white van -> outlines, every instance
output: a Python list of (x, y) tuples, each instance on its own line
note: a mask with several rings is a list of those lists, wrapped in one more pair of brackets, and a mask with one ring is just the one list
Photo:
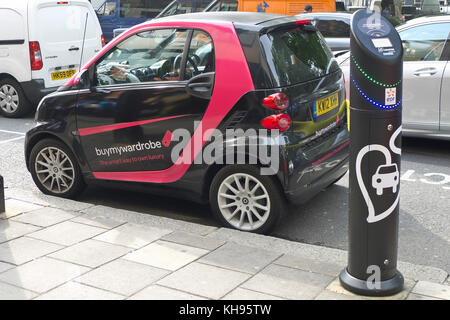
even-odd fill
[(56, 0), (0, 0), (0, 114), (7, 117), (20, 117), (33, 109), (43, 96), (54, 91), (63, 84), (86, 62), (97, 52), (101, 49), (104, 42), (99, 22), (91, 4), (88, 0), (61, 1)]

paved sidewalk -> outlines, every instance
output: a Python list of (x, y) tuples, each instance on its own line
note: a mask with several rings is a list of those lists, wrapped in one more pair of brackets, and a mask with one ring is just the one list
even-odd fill
[[(235, 299), (239, 300), (278, 299), (373, 299), (352, 294), (341, 287), (337, 275), (346, 266), (347, 255), (346, 251), (298, 243), (275, 238), (174, 220), (166, 218), (46, 196), (38, 192), (16, 189), (5, 189), (7, 213), (0, 214), (0, 299)], [(450, 299), (450, 284), (447, 272), (437, 268), (399, 262), (398, 268), (405, 277), (405, 290), (394, 296), (382, 299)]]

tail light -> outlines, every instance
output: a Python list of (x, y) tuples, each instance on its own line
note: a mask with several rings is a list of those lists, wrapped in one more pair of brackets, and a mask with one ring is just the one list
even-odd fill
[(101, 41), (102, 47), (105, 46), (105, 39), (102, 33), (101, 37)]
[(286, 130), (290, 127), (291, 120), (289, 116), (286, 114), (275, 114), (265, 118), (261, 121), (261, 125), (265, 128), (270, 130), (274, 130), (276, 129), (282, 132)]
[(29, 42), (30, 59), (31, 65), (31, 70), (38, 70), (42, 69), (43, 65), (42, 57), (39, 42), (35, 41), (31, 41), (33, 42)]
[(282, 93), (275, 93), (263, 99), (263, 100), (262, 104), (267, 107), (271, 109), (278, 110), (282, 110), (286, 109), (289, 105), (289, 100), (286, 94)]

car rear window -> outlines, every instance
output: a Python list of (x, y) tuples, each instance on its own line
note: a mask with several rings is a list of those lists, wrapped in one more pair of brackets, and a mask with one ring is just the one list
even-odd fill
[(314, 31), (304, 30), (302, 26), (294, 28), (275, 30), (260, 37), (261, 44), (273, 77), (274, 85), (278, 87), (291, 85), (315, 79), (337, 71), (339, 67), (324, 39), (320, 33)]

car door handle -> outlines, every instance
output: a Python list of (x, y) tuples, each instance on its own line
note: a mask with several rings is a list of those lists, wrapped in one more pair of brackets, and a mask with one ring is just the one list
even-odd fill
[(190, 79), (186, 85), (186, 90), (190, 95), (201, 98), (206, 99), (210, 99), (212, 94), (214, 84), (214, 80), (215, 72), (209, 72), (205, 73), (195, 76)]
[(429, 76), (433, 75), (437, 73), (437, 69), (435, 68), (422, 68), (424, 69), (419, 69), (414, 72), (413, 74), (416, 76)]
[(78, 51), (79, 49), (79, 47), (72, 47), (67, 50), (71, 51)]

